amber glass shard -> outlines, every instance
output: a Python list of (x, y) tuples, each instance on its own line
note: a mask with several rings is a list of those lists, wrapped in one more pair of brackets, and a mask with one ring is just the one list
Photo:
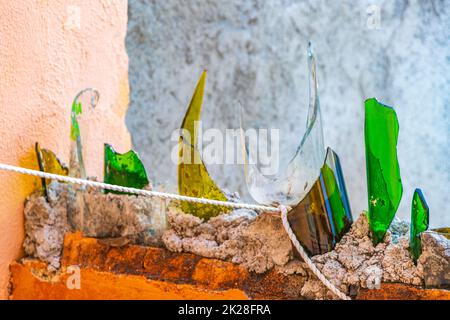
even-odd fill
[[(35, 145), (35, 150), (37, 157), (40, 170), (44, 172), (56, 174), (66, 176), (69, 174), (69, 170), (57, 157), (53, 152), (47, 149), (41, 149), (37, 141)], [(42, 178), (42, 184), (46, 197), (48, 196), (47, 189), (47, 185), (50, 184), (51, 180)]]
[(89, 95), (89, 103), (90, 107), (95, 108), (98, 102), (99, 98), (99, 94), (97, 90), (91, 88), (87, 88), (78, 93), (74, 99), (71, 109), (71, 140), (70, 163), (70, 175), (74, 177), (81, 178), (86, 178), (86, 172), (83, 158), (83, 154), (81, 138), (80, 126), (78, 117), (82, 114), (83, 110), (83, 106), (81, 101), (85, 96)]
[[(134, 188), (141, 189), (149, 185), (149, 182), (146, 171), (143, 164), (138, 155), (135, 151), (131, 150), (126, 153), (122, 154), (116, 152), (110, 144), (104, 144), (104, 182), (110, 184)], [(105, 190), (105, 194), (109, 192), (120, 194), (120, 192)]]
[[(197, 137), (196, 122), (200, 121), (200, 115), (202, 106), (205, 82), (206, 78), (206, 72), (203, 72), (197, 85), (189, 106), (182, 123), (179, 144), (178, 183), (178, 188), (181, 195), (211, 199), (223, 201), (227, 201), (225, 194), (219, 189), (210, 176), (203, 162), (197, 149)], [(225, 212), (229, 212), (231, 208), (186, 202), (181, 202), (183, 211), (204, 219), (208, 219)]]
[(411, 212), (410, 233), (410, 237), (409, 244), (411, 256), (412, 256), (414, 261), (417, 261), (422, 251), (421, 245), (420, 234), (428, 229), (429, 225), (429, 209), (424, 197), (420, 189), (416, 189), (413, 196)]
[(343, 175), (338, 156), (328, 147), (325, 163), (323, 163), (319, 176), (306, 196), (288, 214), (288, 220), (297, 238), (305, 249), (311, 255), (323, 254), (333, 249), (335, 245), (349, 229), (353, 221), (349, 206), (345, 184)]
[(435, 232), (447, 238), (448, 239), (450, 239), (450, 227), (442, 227), (444, 228), (439, 228), (431, 229), (431, 231)]
[(372, 98), (365, 101), (365, 138), (366, 160), (367, 184), (368, 191), (369, 223), (372, 235), (372, 239), (375, 245), (382, 241), (394, 217), (399, 205), (403, 191), (397, 155), (397, 142), (399, 127), (397, 117), (393, 108), (379, 103), (376, 99)]
[(245, 142), (242, 114), (243, 111), (241, 106), (240, 124), (242, 136), (241, 137), (243, 147), (243, 155), (245, 167), (246, 182), (250, 194), (254, 200), (261, 204), (269, 205), (273, 203), (279, 203), (292, 206), (298, 204), (305, 196), (311, 188), (319, 175), (325, 156), (325, 149), (324, 145), (322, 124), (318, 93), (318, 83), (316, 73), (316, 66), (315, 57), (312, 50), (311, 44), (309, 44), (307, 54), (308, 59), (309, 81), (309, 99), (308, 114), (305, 132), (300, 141), (296, 151), (286, 167), (280, 169), (278, 173), (272, 176), (265, 176), (258, 168), (256, 159), (252, 156), (253, 152), (247, 146)]

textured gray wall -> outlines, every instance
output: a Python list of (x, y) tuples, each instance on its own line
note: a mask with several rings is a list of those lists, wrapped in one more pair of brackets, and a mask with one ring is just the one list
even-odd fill
[[(209, 70), (203, 116), (205, 128), (236, 128), (236, 100), (241, 101), (246, 111), (247, 125), (281, 129), (283, 159), (293, 153), (303, 133), (307, 102), (307, 71), (305, 55), (306, 44), (309, 39), (313, 42), (318, 63), (319, 88), (326, 145), (330, 146), (340, 155), (354, 216), (367, 207), (363, 127), (363, 100), (375, 96), (379, 101), (395, 107), (400, 124), (398, 149), (404, 192), (398, 216), (409, 219), (412, 194), (415, 187), (421, 187), (431, 208), (431, 222), (433, 226), (450, 225), (450, 214), (446, 210), (449, 199), (450, 165), (449, 158), (450, 54), (449, 50), (450, 10), (448, 1), (343, 1), (243, 0), (225, 1), (201, 0), (175, 1), (130, 0), (127, 45), (130, 63), (131, 106), (127, 116), (127, 124), (132, 134), (135, 147), (142, 156), (154, 182), (169, 185), (168, 190), (175, 191), (176, 167), (169, 159), (173, 143), (169, 142), (172, 131), (179, 127), (196, 82), (203, 68)], [(220, 186), (239, 191), (248, 198), (242, 168), (235, 166), (209, 166), (211, 174)], [(367, 26), (367, 8), (374, 3), (381, 9), (379, 30)]]

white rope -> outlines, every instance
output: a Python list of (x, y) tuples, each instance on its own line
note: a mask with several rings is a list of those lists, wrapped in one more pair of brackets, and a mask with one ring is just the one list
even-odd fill
[(343, 300), (350, 300), (352, 299), (338, 289), (335, 285), (328, 280), (325, 276), (315, 265), (304, 250), (297, 238), (293, 232), (288, 221), (287, 216), (288, 210), (286, 206), (281, 205), (278, 207), (281, 213), (281, 217), (284, 228), (295, 247), (304, 261), (310, 269), (323, 284), (332, 292), (338, 297)]
[(185, 196), (161, 192), (126, 187), (88, 180), (53, 174), (45, 172), (28, 169), (0, 163), (0, 170), (10, 171), (27, 175), (37, 176), (41, 178), (57, 180), (63, 182), (80, 185), (126, 193), (152, 197), (159, 197), (159, 198), (176, 200), (194, 202), (198, 203), (229, 207), (259, 211), (279, 212), (278, 208), (265, 206), (248, 204), (236, 203), (231, 202)]
[(251, 210), (281, 213), (282, 223), (290, 239), (305, 262), (318, 279), (332, 292), (341, 299), (346, 300), (352, 300), (343, 293), (330, 282), (313, 263), (297, 239), (291, 228), (287, 219), (287, 214), (288, 210), (286, 206), (280, 205), (278, 208), (251, 204), (246, 204), (208, 199), (204, 198), (199, 198), (161, 192), (132, 188), (108, 184), (100, 182), (70, 177), (9, 165), (0, 163), (0, 170), (10, 171), (22, 174), (34, 176), (46, 179), (51, 179), (63, 182), (114, 191), (139, 195), (153, 197), (158, 197), (164, 199), (168, 199), (228, 207), (242, 209), (247, 209)]

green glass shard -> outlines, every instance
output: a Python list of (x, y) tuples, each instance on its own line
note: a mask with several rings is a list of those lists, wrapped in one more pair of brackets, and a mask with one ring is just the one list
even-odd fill
[[(104, 182), (110, 184), (141, 189), (147, 186), (149, 182), (144, 166), (138, 155), (135, 151), (131, 150), (126, 153), (122, 154), (116, 152), (110, 144), (104, 144)], [(113, 193), (122, 194), (119, 192), (105, 190), (105, 194), (109, 192)]]
[[(227, 197), (216, 185), (210, 176), (203, 162), (197, 149), (197, 135), (196, 124), (200, 119), (200, 115), (202, 106), (206, 76), (206, 72), (203, 72), (199, 80), (189, 106), (182, 123), (181, 128), (181, 133), (179, 141), (178, 185), (179, 193), (183, 195), (218, 200), (223, 201), (227, 201)], [(186, 202), (181, 202), (182, 211), (207, 220), (222, 213), (229, 212), (231, 208)]]
[(397, 156), (397, 142), (399, 127), (397, 117), (394, 109), (378, 102), (374, 97), (365, 101), (365, 140), (367, 183), (368, 192), (369, 222), (372, 235), (372, 239), (375, 245), (382, 241), (394, 217), (401, 199), (403, 190)]
[(243, 117), (244, 111), (241, 104), (239, 118), (244, 165), (244, 171), (248, 190), (253, 199), (261, 204), (268, 205), (275, 203), (291, 206), (297, 205), (306, 195), (310, 188), (317, 179), (325, 157), (325, 151), (320, 107), (318, 91), (318, 82), (316, 68), (316, 59), (312, 49), (311, 43), (309, 43), (307, 53), (309, 76), (309, 104), (304, 134), (298, 140), (298, 145), (293, 157), (290, 160), (286, 166), (281, 166), (276, 174), (266, 175), (261, 171), (258, 162), (257, 150), (251, 150), (250, 146), (246, 143), (246, 138)]
[(71, 132), (70, 167), (70, 172), (71, 176), (86, 179), (86, 172), (83, 158), (83, 154), (79, 121), (78, 117), (82, 114), (83, 110), (82, 102), (80, 100), (86, 96), (88, 92), (90, 98), (89, 103), (92, 108), (93, 108), (98, 104), (99, 94), (97, 90), (91, 88), (87, 88), (78, 93), (74, 99), (71, 109)]
[(411, 213), (410, 232), (409, 249), (414, 261), (417, 261), (420, 255), (422, 250), (421, 245), (420, 234), (428, 229), (429, 225), (429, 209), (424, 197), (420, 189), (416, 189), (413, 196), (412, 203)]
[(75, 141), (80, 138), (80, 132), (79, 125), (77, 117), (79, 115), (82, 113), (82, 103), (78, 102), (75, 100), (72, 105), (71, 114), (71, 138), (74, 142)]
[[(40, 170), (44, 172), (56, 174), (66, 176), (69, 174), (69, 170), (57, 157), (53, 152), (47, 149), (41, 149), (37, 141), (35, 145), (35, 150), (37, 157)], [(49, 183), (50, 185), (51, 180), (42, 178), (41, 180), (44, 191), (46, 198), (48, 195), (47, 187)]]

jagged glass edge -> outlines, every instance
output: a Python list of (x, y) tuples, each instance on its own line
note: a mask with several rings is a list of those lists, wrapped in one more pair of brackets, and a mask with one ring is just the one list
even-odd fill
[(313, 53), (311, 43), (309, 43), (307, 53), (308, 58), (309, 80), (309, 103), (307, 124), (307, 128), (295, 153), (285, 169), (279, 170), (280, 173), (273, 177), (268, 177), (262, 174), (256, 163), (252, 158), (251, 153), (245, 142), (242, 116), (243, 110), (242, 105), (239, 104), (240, 109), (239, 116), (239, 122), (246, 183), (250, 194), (255, 201), (261, 204), (267, 204), (279, 203), (287, 205), (295, 205), (303, 199), (319, 176), (322, 165), (326, 155), (325, 151), (321, 115), (318, 94), (318, 85), (316, 73), (316, 66), (315, 57)]
[[(206, 71), (203, 71), (199, 81), (196, 86), (194, 90), (194, 94), (191, 100), (188, 108), (184, 116), (181, 126), (179, 129), (178, 154), (177, 176), (178, 178), (177, 185), (178, 183), (178, 190), (181, 195), (190, 195), (185, 193), (180, 187), (180, 179), (184, 179), (180, 171), (180, 164), (184, 163), (186, 165), (184, 162), (186, 155), (186, 151), (188, 150), (190, 158), (195, 163), (188, 163), (188, 165), (197, 165), (201, 166), (210, 182), (215, 189), (223, 196), (223, 199), (215, 199), (218, 200), (226, 200), (227, 196), (224, 191), (220, 188), (211, 176), (204, 162), (198, 149), (198, 136), (195, 135), (195, 128), (189, 140), (185, 135), (186, 131), (189, 131), (185, 128), (186, 121), (191, 108), (192, 102), (197, 92), (198, 86), (202, 78), (206, 77)], [(222, 213), (230, 211), (231, 209), (227, 207), (217, 207)], [(203, 108), (203, 100), (200, 107), (200, 111), (198, 115), (198, 119), (193, 121), (201, 121), (201, 112)], [(183, 156), (180, 156), (180, 151), (183, 150)]]
[[(124, 153), (120, 153), (116, 151), (112, 145), (107, 143), (104, 143), (104, 182), (106, 183), (110, 183), (106, 181), (107, 173), (107, 167), (109, 163), (109, 161), (107, 158), (107, 150), (110, 149), (108, 150), (112, 152), (117, 156), (127, 156), (134, 155), (136, 159), (138, 159), (140, 162), (142, 166), (145, 180), (146, 180), (146, 184), (139, 188), (142, 189), (149, 185), (150, 181), (147, 174), (146, 169), (139, 155), (136, 151), (132, 149)], [(104, 190), (104, 193), (127, 194), (125, 193), (108, 190)], [(137, 188), (136, 186), (123, 185), (123, 186)]]

